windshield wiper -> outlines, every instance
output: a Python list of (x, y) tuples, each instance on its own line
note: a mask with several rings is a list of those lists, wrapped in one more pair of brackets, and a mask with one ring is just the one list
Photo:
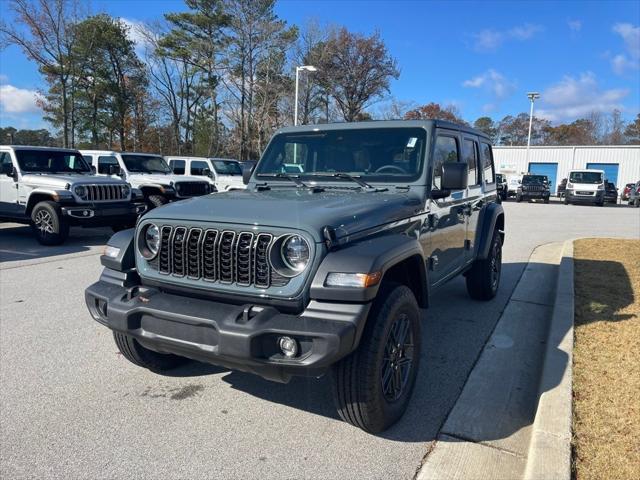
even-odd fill
[(347, 173), (341, 172), (335, 173), (314, 173), (307, 175), (313, 177), (323, 177), (342, 178), (350, 180), (358, 184), (360, 187), (368, 189), (375, 189), (371, 185), (362, 180), (359, 176), (354, 176)]
[(310, 188), (303, 182), (302, 182), (298, 176), (293, 176), (286, 173), (279, 172), (281, 173), (267, 173), (257, 174), (258, 177), (282, 178), (289, 180), (294, 183), (299, 187)]

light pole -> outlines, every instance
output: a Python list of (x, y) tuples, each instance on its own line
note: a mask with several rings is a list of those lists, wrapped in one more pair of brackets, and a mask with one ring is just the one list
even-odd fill
[(310, 65), (306, 65), (304, 66), (296, 66), (295, 89), (295, 94), (294, 117), (294, 125), (298, 125), (298, 102), (299, 80), (299, 73), (302, 71), (313, 72), (317, 72), (317, 67)]
[(540, 98), (540, 94), (537, 92), (528, 92), (527, 95), (529, 99), (531, 104), (530, 109), (530, 115), (528, 132), (527, 149), (526, 155), (527, 163), (527, 171), (529, 167), (530, 151), (531, 134), (532, 126), (532, 122), (534, 105), (534, 101), (539, 98)]

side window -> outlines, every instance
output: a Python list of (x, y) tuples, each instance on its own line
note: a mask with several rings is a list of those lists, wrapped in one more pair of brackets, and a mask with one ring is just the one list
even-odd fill
[(480, 184), (478, 172), (477, 143), (470, 139), (463, 139), (463, 161), (468, 164), (468, 186), (474, 186)]
[(195, 175), (199, 176), (204, 175), (204, 170), (206, 169), (210, 169), (208, 163), (204, 161), (192, 161), (191, 164), (191, 175)]
[(486, 184), (491, 184), (495, 183), (495, 169), (493, 159), (491, 146), (488, 144), (483, 142), (481, 145), (481, 157), (483, 172), (483, 176)]
[(12, 164), (11, 157), (9, 152), (0, 152), (0, 165), (8, 164), (10, 165)]
[(118, 165), (117, 157), (113, 156), (98, 156), (98, 166), (97, 170), (99, 174), (109, 174), (109, 166), (114, 165)]
[(457, 139), (455, 137), (443, 136), (437, 136), (434, 150), (433, 171), (433, 187), (437, 189), (441, 189), (442, 166), (444, 163), (453, 162), (458, 162), (460, 157)]
[(169, 160), (169, 165), (173, 173), (177, 175), (184, 175), (185, 173), (185, 168), (186, 164), (185, 160)]

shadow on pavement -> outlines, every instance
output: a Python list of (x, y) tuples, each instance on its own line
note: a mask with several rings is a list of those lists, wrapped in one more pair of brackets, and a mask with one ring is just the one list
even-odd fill
[(10, 223), (0, 225), (0, 263), (34, 260), (90, 251), (92, 247), (98, 247), (106, 244), (113, 232), (108, 228), (95, 228), (91, 229), (71, 228), (68, 239), (60, 246), (42, 246), (35, 239), (30, 226)]
[[(404, 442), (424, 442), (435, 440), (461, 393), (470, 374), (494, 329), (500, 314), (488, 321), (491, 302), (476, 302), (468, 298), (463, 281), (459, 279), (438, 290), (434, 297), (432, 307), (423, 312), (423, 339), (421, 363), (413, 396), (406, 413), (400, 421), (380, 436), (386, 439)], [(197, 376), (229, 372), (221, 378), (233, 388), (265, 401), (273, 402), (329, 418), (339, 419), (332, 401), (330, 373), (319, 379), (295, 377), (287, 384), (274, 383), (253, 375), (194, 362), (166, 374), (179, 377)], [(519, 335), (526, 337), (529, 344), (526, 358), (518, 359), (523, 364), (516, 366), (527, 370), (522, 387), (515, 386), (514, 391), (526, 390), (516, 400), (510, 399), (513, 410), (497, 414), (498, 419), (488, 435), (474, 441), (491, 441), (509, 437), (533, 423), (540, 394), (557, 386), (564, 372), (564, 367), (539, 390), (538, 381), (542, 367), (548, 332), (548, 318), (532, 329), (520, 329)], [(527, 264), (523, 263), (503, 264), (503, 277), (518, 279)], [(515, 281), (513, 285), (503, 285), (500, 290), (508, 290), (497, 297), (496, 301), (501, 301), (501, 313), (515, 286)], [(603, 265), (607, 272), (624, 275), (620, 265)], [(633, 299), (629, 280), (622, 296), (630, 303)], [(497, 343), (487, 348), (510, 348)], [(557, 270), (557, 266), (543, 264), (544, 268)], [(486, 399), (477, 398), (479, 404), (486, 403)], [(510, 318), (509, 321), (518, 322), (520, 318)], [(514, 338), (519, 343), (523, 338)], [(566, 354), (563, 364), (566, 369)], [(611, 308), (621, 308), (620, 304)]]

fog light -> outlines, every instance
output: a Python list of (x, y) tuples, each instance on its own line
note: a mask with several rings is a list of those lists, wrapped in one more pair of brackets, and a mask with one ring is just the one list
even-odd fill
[(284, 356), (288, 358), (291, 358), (296, 356), (298, 352), (298, 345), (296, 341), (292, 338), (287, 336), (283, 336), (279, 338), (279, 346)]

